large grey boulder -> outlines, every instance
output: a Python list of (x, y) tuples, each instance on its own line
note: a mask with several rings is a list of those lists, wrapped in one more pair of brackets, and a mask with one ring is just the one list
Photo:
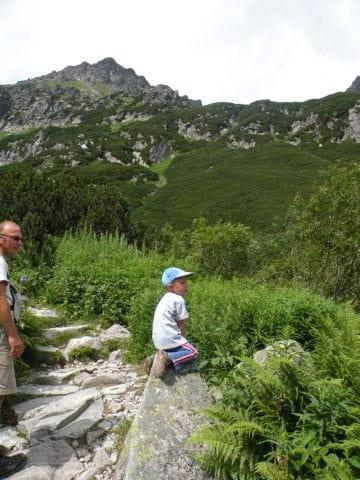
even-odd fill
[(102, 341), (99, 339), (101, 338), (86, 336), (78, 338), (72, 338), (68, 343), (64, 351), (64, 356), (68, 361), (70, 353), (79, 348), (83, 347), (87, 347), (94, 350), (100, 350), (102, 347)]
[(254, 361), (255, 361), (261, 365), (265, 365), (270, 358), (277, 357), (284, 357), (289, 358), (293, 360), (298, 363), (304, 358), (305, 352), (301, 346), (297, 341), (289, 339), (290, 340), (283, 340), (276, 342), (272, 345), (270, 345), (263, 349), (256, 352), (253, 356)]
[(113, 325), (103, 332), (100, 336), (101, 341), (106, 341), (114, 339), (119, 339), (128, 337), (130, 334), (128, 330), (124, 327), (118, 324), (113, 324)]
[(204, 382), (198, 374), (176, 375), (172, 372), (168, 372), (163, 380), (150, 376), (143, 395), (142, 403), (136, 415), (130, 430), (115, 473), (114, 480), (140, 480), (165, 480), (182, 477), (191, 480), (203, 480), (211, 478), (196, 465), (192, 458), (196, 448), (186, 441), (191, 433), (204, 422), (199, 410), (210, 405), (211, 399)]

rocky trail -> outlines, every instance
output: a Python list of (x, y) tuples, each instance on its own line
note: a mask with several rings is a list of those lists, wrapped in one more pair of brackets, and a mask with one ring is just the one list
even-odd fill
[[(7, 478), (13, 480), (66, 480), (115, 479), (115, 472), (121, 444), (127, 428), (138, 408), (147, 377), (138, 367), (123, 362), (121, 350), (111, 351), (107, 358), (94, 361), (71, 360), (71, 352), (80, 347), (99, 351), (104, 345), (129, 335), (128, 331), (120, 325), (114, 325), (108, 329), (89, 333), (87, 324), (86, 325), (47, 328), (43, 333), (49, 344), (37, 347), (43, 359), (41, 369), (30, 372), (27, 383), (18, 385), (18, 391), (26, 400), (14, 405), (13, 409), (17, 418), (17, 426), (3, 426), (0, 430), (0, 444), (6, 448), (8, 454), (23, 452), (27, 457), (27, 462), (23, 470)], [(33, 314), (45, 317), (55, 317), (57, 312), (43, 309), (32, 309)], [(59, 338), (68, 338), (60, 348), (54, 347), (54, 339)], [(60, 363), (50, 367), (56, 361)]]

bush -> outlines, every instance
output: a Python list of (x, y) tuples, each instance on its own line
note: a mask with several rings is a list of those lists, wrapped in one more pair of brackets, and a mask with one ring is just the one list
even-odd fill
[(101, 358), (101, 354), (99, 350), (96, 350), (88, 346), (81, 346), (69, 352), (69, 361), (79, 361), (83, 362), (88, 361), (95, 361)]
[(204, 219), (199, 219), (194, 222), (190, 237), (191, 255), (203, 271), (210, 274), (218, 274), (229, 277), (236, 274), (246, 274), (250, 273), (253, 259), (251, 253), (252, 248), (254, 244), (254, 235), (250, 228), (240, 224), (223, 223), (219, 222), (214, 225), (207, 225)]
[(325, 180), (323, 185), (307, 202), (298, 198), (294, 205), (292, 217), (286, 233), (286, 237), (288, 256), (285, 260), (285, 268), (289, 274), (325, 295), (341, 300), (351, 300), (360, 305), (360, 251), (359, 247), (360, 229), (360, 165), (353, 165), (346, 168), (334, 167), (325, 174)]

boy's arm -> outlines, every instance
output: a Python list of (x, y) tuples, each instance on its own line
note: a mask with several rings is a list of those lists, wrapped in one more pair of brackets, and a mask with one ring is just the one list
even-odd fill
[(185, 321), (188, 319), (182, 319), (184, 320), (179, 320), (178, 319), (177, 324), (180, 330), (182, 336), (185, 336)]

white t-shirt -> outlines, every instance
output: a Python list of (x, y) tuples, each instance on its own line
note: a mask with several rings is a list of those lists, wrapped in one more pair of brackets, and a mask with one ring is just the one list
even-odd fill
[(7, 281), (6, 291), (6, 295), (7, 301), (11, 309), (12, 315), (14, 319), (14, 313), (17, 320), (20, 314), (20, 307), (19, 300), (17, 296), (12, 294), (10, 288), (8, 276), (8, 266), (6, 260), (3, 256), (0, 256), (0, 281)]
[(154, 314), (152, 336), (155, 347), (160, 350), (175, 348), (182, 345), (188, 341), (183, 337), (177, 324), (177, 321), (188, 319), (188, 314), (183, 297), (171, 292), (167, 292), (161, 299), (157, 306)]

